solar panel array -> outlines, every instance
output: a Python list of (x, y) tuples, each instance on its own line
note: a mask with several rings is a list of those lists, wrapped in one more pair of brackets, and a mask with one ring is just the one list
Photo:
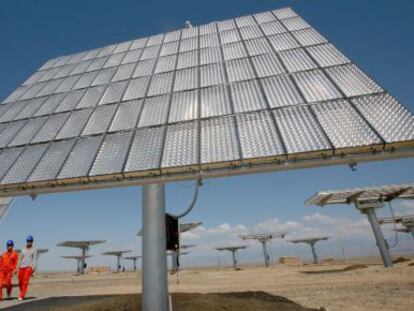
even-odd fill
[(284, 8), (152, 36), (49, 60), (44, 65), (3, 101), (0, 107), (0, 190), (15, 189), (29, 186), (58, 185), (84, 181), (92, 182), (112, 178), (124, 179), (236, 166), (386, 150), (414, 145), (414, 116), (290, 8)]
[(306, 202), (307, 205), (321, 205), (319, 206), (334, 204), (350, 204), (356, 201), (364, 202), (371, 201), (384, 201), (382, 202), (390, 201), (396, 198), (407, 199), (414, 199), (414, 184), (400, 184), (398, 185), (385, 185), (369, 187), (359, 187), (347, 189), (332, 190), (322, 191), (318, 192), (309, 198)]
[(64, 241), (57, 244), (57, 246), (65, 247), (82, 248), (88, 248), (91, 246), (107, 242), (104, 240), (81, 240), (79, 241)]
[(315, 243), (319, 241), (327, 240), (330, 238), (328, 237), (309, 237), (311, 238), (307, 238), (297, 239), (289, 240), (289, 242), (296, 243)]

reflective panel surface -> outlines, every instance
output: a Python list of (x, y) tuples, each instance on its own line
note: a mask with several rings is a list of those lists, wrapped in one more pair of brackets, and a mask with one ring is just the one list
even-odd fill
[(259, 170), (273, 170), (298, 166), (307, 161), (314, 161), (309, 166), (325, 165), (329, 162), (351, 163), (358, 156), (364, 156), (367, 161), (384, 157), (407, 157), (414, 152), (414, 116), (383, 88), (301, 17), (290, 8), (282, 8), (137, 39), (49, 60), (4, 99), (0, 107), (0, 197), (11, 191), (17, 195), (26, 191), (65, 191), (63, 185), (91, 186), (111, 180), (113, 184), (162, 179), (175, 180), (191, 174), (195, 176), (222, 175)]

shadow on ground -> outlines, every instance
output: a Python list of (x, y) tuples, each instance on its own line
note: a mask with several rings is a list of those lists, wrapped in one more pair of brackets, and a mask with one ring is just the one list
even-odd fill
[[(238, 311), (255, 311), (259, 310), (266, 311), (315, 311), (324, 309), (314, 309), (302, 307), (294, 302), (283, 297), (271, 295), (265, 292), (247, 292), (219, 293), (204, 294), (190, 293), (172, 293), (173, 311), (188, 311), (192, 310), (205, 311), (221, 310)], [(105, 311), (120, 310), (124, 311), (135, 310), (141, 310), (140, 306), (141, 296), (137, 294), (131, 295), (93, 296), (69, 297), (58, 297), (35, 301), (30, 303), (25, 303), (5, 309), (8, 310), (16, 310), (39, 311), (43, 310), (60, 311)]]
[(344, 272), (361, 269), (368, 268), (368, 266), (363, 264), (354, 264), (356, 265), (351, 265), (344, 268), (338, 269), (331, 269), (317, 270), (303, 271), (299, 271), (300, 273), (311, 274), (315, 274), (334, 273), (339, 273)]

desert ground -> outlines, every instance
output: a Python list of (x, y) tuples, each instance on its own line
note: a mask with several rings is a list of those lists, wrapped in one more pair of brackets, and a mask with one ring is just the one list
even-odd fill
[[(178, 275), (169, 275), (169, 290), (172, 295), (174, 310), (330, 310), (379, 310), (393, 310), (410, 311), (414, 310), (414, 259), (402, 260), (390, 269), (386, 269), (377, 261), (367, 259), (343, 263), (337, 262), (316, 265), (288, 266), (275, 264), (268, 268), (253, 265), (243, 266), (237, 271), (230, 268), (189, 268), (181, 270)], [(12, 310), (109, 310), (118, 308), (107, 307), (120, 296), (110, 295), (124, 295), (122, 299), (129, 300), (141, 292), (141, 272), (134, 272), (98, 274), (76, 275), (69, 273), (40, 273), (32, 280), (28, 300), (19, 304), (16, 299), (1, 301), (0, 307)], [(286, 298), (298, 307), (272, 307), (271, 301)], [(185, 306), (190, 296), (188, 293), (193, 293), (198, 304), (191, 307)], [(136, 306), (139, 302), (127, 302), (120, 310), (128, 310), (127, 304)], [(255, 304), (255, 297), (263, 297), (263, 304)], [(221, 301), (222, 305), (219, 309), (214, 305), (214, 301)], [(225, 297), (212, 293), (227, 293)], [(12, 296), (18, 295), (16, 289)], [(127, 296), (124, 294), (136, 294)]]

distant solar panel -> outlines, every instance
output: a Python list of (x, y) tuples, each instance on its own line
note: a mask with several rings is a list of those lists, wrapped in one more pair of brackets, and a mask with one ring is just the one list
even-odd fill
[(412, 156), (414, 144), (414, 116), (291, 9), (284, 8), (138, 39), (52, 59), (47, 62), (4, 100), (0, 108), (0, 196), (59, 191), (89, 187), (101, 187), (152, 182), (157, 178), (171, 180), (233, 174), (308, 166), (315, 166)]
[(370, 202), (374, 201), (381, 202), (386, 202), (397, 198), (404, 199), (414, 199), (414, 184), (400, 184), (396, 185), (387, 185), (367, 187), (359, 187), (347, 189), (330, 190), (318, 192), (309, 198), (306, 202), (307, 205), (317, 205), (321, 206), (335, 204), (351, 204), (358, 201), (361, 202)]

